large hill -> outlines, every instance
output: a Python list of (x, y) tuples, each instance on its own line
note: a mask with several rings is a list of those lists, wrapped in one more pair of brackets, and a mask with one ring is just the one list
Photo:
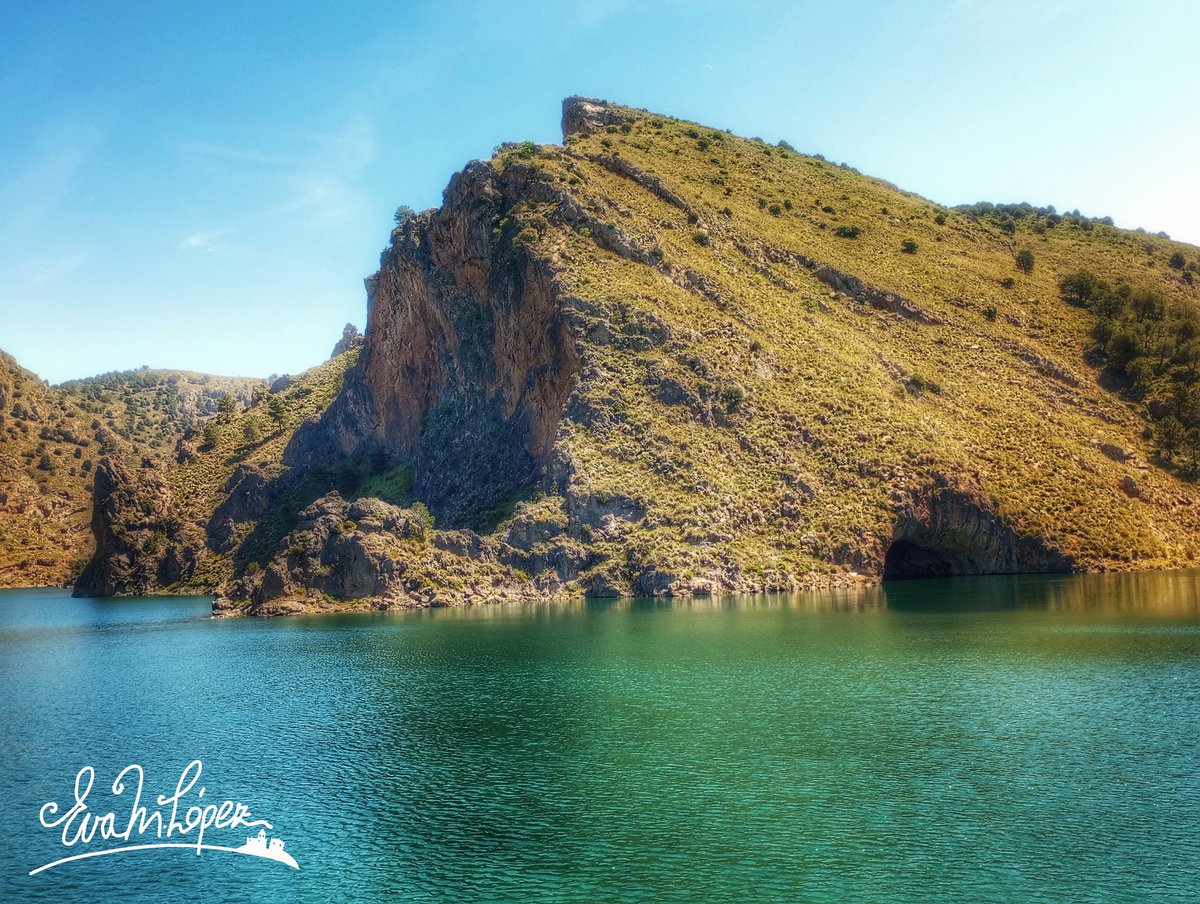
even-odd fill
[(365, 346), (340, 357), (272, 404), (285, 412), (264, 432), (260, 401), (226, 414), (221, 434), (166, 469), (140, 474), (111, 456), (96, 483), (98, 551), (76, 591), (102, 593), (201, 588), (221, 582), (217, 610), (265, 614), (328, 606), (444, 604), (524, 594), (675, 594), (771, 590), (920, 575), (1172, 567), (1196, 564), (1200, 508), (1194, 481), (1200, 446), (1200, 339), (1195, 248), (1079, 215), (1017, 205), (947, 209), (840, 164), (698, 125), (598, 101), (571, 97), (564, 105), (562, 146), (511, 144), (452, 178), (440, 209), (400, 219), (370, 285)]

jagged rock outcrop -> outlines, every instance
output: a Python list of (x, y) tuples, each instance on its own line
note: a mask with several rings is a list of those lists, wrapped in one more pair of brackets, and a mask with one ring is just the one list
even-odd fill
[(563, 100), (562, 109), (561, 131), (564, 137), (572, 135), (589, 135), (603, 130), (608, 126), (617, 126), (630, 121), (631, 117), (625, 109), (597, 99), (578, 96), (571, 96)]
[(865, 283), (857, 277), (847, 274), (828, 265), (816, 267), (813, 274), (820, 281), (858, 301), (866, 303), (879, 310), (895, 313), (921, 323), (932, 324), (938, 321), (909, 299), (897, 293), (888, 292)]
[(114, 456), (101, 463), (95, 477), (92, 525), (97, 551), (75, 583), (74, 596), (106, 596), (149, 593), (190, 578), (203, 554), (205, 537), (199, 527), (180, 520), (170, 491), (150, 468), (134, 470)]
[(319, 499), (300, 512), (298, 523), (266, 566), (219, 587), (213, 613), (220, 615), (277, 615), (316, 610), (378, 609), (449, 605), (468, 595), (479, 601), (497, 601), (540, 591), (500, 562), (493, 549), (470, 532), (434, 531), (426, 516), (370, 498), (347, 501), (334, 492)]
[(413, 461), (413, 495), (425, 502), (442, 523), (455, 527), (486, 527), (494, 509), (537, 480), (546, 467), (561, 414), (579, 369), (574, 337), (569, 331), (550, 264), (521, 247), (522, 230), (537, 230), (513, 213), (518, 204), (555, 204), (559, 199), (533, 168), (514, 165), (499, 173), (484, 163), (474, 163), (452, 178), (440, 210), (413, 217), (398, 227), (374, 280), (364, 351), (347, 391), (320, 423), (298, 434), (286, 460), (301, 464), (378, 449), (393, 459)]
[[(348, 322), (343, 329), (342, 336), (335, 345), (331, 353), (331, 358), (335, 358), (343, 353), (362, 346), (364, 339), (355, 325)], [(278, 382), (272, 385), (272, 391), (275, 391), (275, 386)]]

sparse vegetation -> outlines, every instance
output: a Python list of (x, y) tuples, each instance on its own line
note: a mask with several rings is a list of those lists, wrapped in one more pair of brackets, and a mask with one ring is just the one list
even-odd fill
[(1126, 394), (1146, 403), (1147, 416), (1154, 422), (1153, 433), (1158, 451), (1166, 462), (1172, 462), (1191, 430), (1200, 429), (1200, 311), (1192, 304), (1168, 298), (1158, 291), (1121, 282), (1114, 286), (1083, 269), (1063, 277), (1058, 285), (1062, 299), (1070, 304), (1085, 308), (1095, 317), (1091, 334), (1109, 369), (1122, 378)]

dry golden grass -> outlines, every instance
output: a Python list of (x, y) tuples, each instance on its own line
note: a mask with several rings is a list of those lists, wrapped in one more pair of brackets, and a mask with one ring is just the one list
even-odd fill
[[(1195, 261), (1193, 247), (1096, 223), (1088, 231), (1066, 222), (1038, 234), (1023, 222), (1014, 235), (844, 167), (689, 123), (625, 109), (631, 127), (570, 138), (564, 147), (504, 148), (493, 166), (532, 165), (586, 208), (597, 223), (614, 225), (634, 247), (661, 251), (662, 266), (645, 265), (598, 247), (594, 230), (559, 226), (551, 206), (521, 212), (532, 221), (546, 220), (535, 252), (565, 260), (564, 287), (615, 329), (616, 340), (590, 344), (581, 392), (596, 409), (614, 414), (586, 430), (568, 426), (561, 437), (576, 466), (580, 485), (596, 495), (636, 495), (650, 512), (633, 536), (612, 545), (652, 559), (701, 564), (715, 543), (726, 561), (745, 569), (794, 574), (840, 570), (845, 551), (891, 535), (897, 502), (933, 473), (970, 479), (1018, 532), (1043, 536), (1086, 568), (1192, 565), (1200, 519), (1195, 486), (1153, 465), (1142, 408), (1100, 387), (1096, 368), (1088, 363), (1090, 315), (1059, 300), (1059, 278), (1085, 267), (1114, 283), (1125, 279), (1195, 306), (1198, 292), (1166, 264), (1176, 250)], [(856, 301), (816, 278), (803, 259), (835, 268), (912, 302), (934, 322), (921, 322)], [(696, 406), (663, 404), (654, 389), (672, 379), (718, 414), (707, 424)], [(603, 162), (614, 155), (664, 186), (681, 204)], [(661, 324), (667, 342), (638, 342), (638, 324)], [(1032, 273), (1018, 271), (1014, 254), (1028, 247), (1035, 257)], [(1103, 443), (1129, 450), (1130, 461), (1117, 462), (1099, 451)], [(1119, 488), (1128, 474), (1143, 494), (1133, 499)], [(699, 274), (709, 296), (679, 286)], [(858, 238), (838, 237), (838, 226), (858, 226)], [(901, 250), (906, 238), (916, 242), (915, 254)]]

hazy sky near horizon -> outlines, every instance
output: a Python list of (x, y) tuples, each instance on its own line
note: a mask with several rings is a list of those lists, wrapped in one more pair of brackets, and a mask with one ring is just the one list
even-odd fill
[(145, 364), (241, 375), (297, 372), (326, 358), (346, 321), (365, 326), (364, 277), (376, 269), (396, 205), (435, 206), (451, 173), (507, 140), (559, 141), (560, 99), (569, 94), (596, 96), (819, 153), (947, 205), (983, 200), (1053, 204), (1200, 244), (1200, 52), (1200, 3), (1178, 0), (1134, 4), (1109, 0), (914, 0), (910, 2), (626, 2), (619, 0), (524, 2), (179, 2), (46, 2), (7, 5), (0, 42), (0, 347), (51, 382)]

